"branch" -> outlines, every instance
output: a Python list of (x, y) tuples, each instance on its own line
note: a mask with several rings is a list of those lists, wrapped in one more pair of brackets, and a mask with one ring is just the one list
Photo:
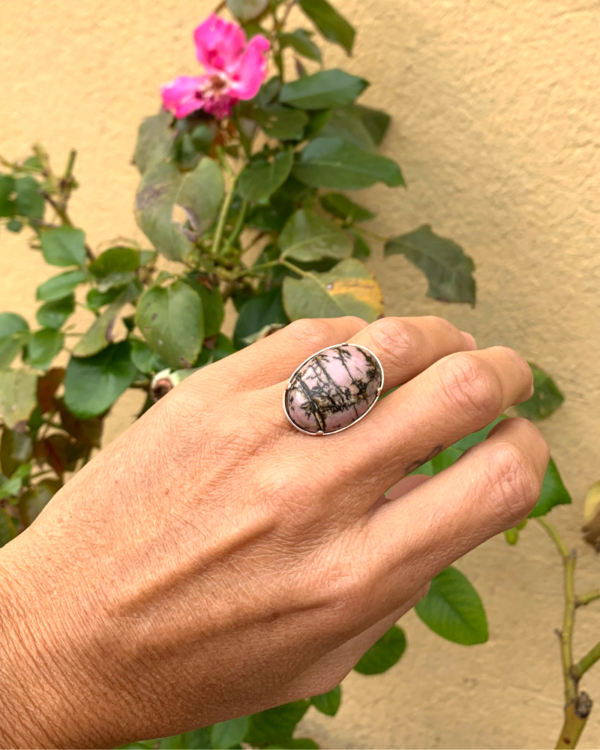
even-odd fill
[(600, 658), (600, 641), (583, 657), (573, 666), (572, 671), (575, 679), (579, 680)]
[(597, 589), (576, 597), (575, 604), (576, 607), (585, 606), (598, 599), (600, 599), (600, 589)]
[(542, 518), (537, 518), (538, 523), (542, 526), (555, 545), (563, 561), (564, 579), (564, 592), (565, 602), (563, 622), (563, 628), (559, 633), (565, 697), (565, 703), (570, 705), (577, 697), (577, 682), (572, 672), (573, 662), (573, 650), (572, 646), (575, 611), (574, 574), (575, 576), (576, 553), (569, 550), (557, 531), (549, 522)]

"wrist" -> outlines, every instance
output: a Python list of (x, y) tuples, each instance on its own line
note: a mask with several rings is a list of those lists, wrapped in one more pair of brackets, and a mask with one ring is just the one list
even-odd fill
[[(0, 748), (20, 748), (69, 747), (87, 745), (89, 741), (80, 729), (86, 713), (79, 710), (81, 697), (65, 660), (69, 647), (65, 636), (70, 632), (60, 621), (60, 607), (48, 607), (50, 597), (44, 596), (42, 592), (50, 587), (50, 572), (30, 557), (27, 545), (19, 538), (0, 551), (0, 694), (2, 698), (2, 721), (0, 725)], [(39, 580), (34, 570), (40, 570), (46, 583)]]

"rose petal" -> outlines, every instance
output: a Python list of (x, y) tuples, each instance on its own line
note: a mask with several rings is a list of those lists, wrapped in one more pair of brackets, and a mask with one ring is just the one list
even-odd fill
[(197, 59), (205, 66), (207, 73), (222, 72), (236, 63), (242, 55), (246, 42), (246, 34), (237, 24), (229, 22), (213, 14), (197, 27), (194, 33), (194, 39), (197, 49)]
[(237, 65), (235, 70), (228, 70), (232, 80), (231, 86), (229, 90), (232, 95), (241, 100), (246, 100), (254, 98), (258, 92), (267, 74), (267, 62), (265, 54), (270, 49), (270, 43), (263, 35), (257, 35), (250, 40)]
[(164, 106), (178, 118), (183, 118), (193, 111), (201, 109), (203, 105), (201, 100), (197, 96), (201, 82), (203, 77), (197, 77), (181, 76), (166, 84), (161, 87), (161, 92)]

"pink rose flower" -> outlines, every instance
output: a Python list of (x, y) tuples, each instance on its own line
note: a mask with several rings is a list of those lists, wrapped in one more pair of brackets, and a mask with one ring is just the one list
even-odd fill
[(267, 74), (267, 62), (265, 54), (270, 49), (270, 43), (263, 35), (257, 35), (248, 42), (244, 29), (213, 14), (196, 29), (194, 35), (198, 59), (207, 72), (197, 77), (181, 76), (161, 87), (164, 106), (178, 118), (182, 118), (196, 110), (203, 110), (220, 119), (230, 115), (232, 106), (239, 101), (252, 99), (258, 92)]

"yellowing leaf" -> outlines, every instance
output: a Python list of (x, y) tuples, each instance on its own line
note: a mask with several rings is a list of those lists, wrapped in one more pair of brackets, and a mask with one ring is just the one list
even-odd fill
[(283, 287), (283, 297), (285, 310), (291, 320), (296, 320), (301, 318), (338, 317), (349, 315), (359, 316), (368, 322), (372, 322), (383, 315), (383, 298), (379, 285), (368, 269), (360, 261), (350, 258), (339, 263), (329, 272), (308, 274), (299, 279), (286, 277)]

